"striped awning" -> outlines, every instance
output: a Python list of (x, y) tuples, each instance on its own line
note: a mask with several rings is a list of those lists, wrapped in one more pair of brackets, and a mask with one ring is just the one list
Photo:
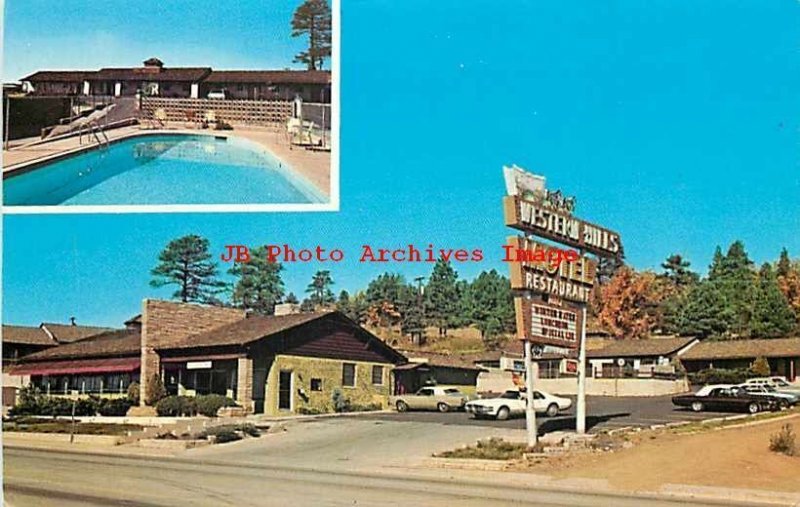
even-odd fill
[(141, 361), (139, 357), (127, 357), (123, 358), (113, 358), (70, 360), (50, 361), (32, 362), (20, 364), (11, 370), (9, 374), (16, 375), (52, 375), (75, 374), (98, 373), (131, 372), (139, 369)]

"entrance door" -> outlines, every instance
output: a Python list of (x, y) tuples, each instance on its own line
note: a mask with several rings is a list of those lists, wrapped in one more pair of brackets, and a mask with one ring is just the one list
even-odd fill
[(292, 371), (280, 371), (279, 375), (278, 410), (291, 410), (292, 408), (291, 404), (292, 390)]

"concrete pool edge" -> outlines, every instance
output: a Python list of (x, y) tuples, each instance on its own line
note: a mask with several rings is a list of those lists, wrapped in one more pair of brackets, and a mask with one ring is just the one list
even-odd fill
[[(151, 136), (185, 136), (222, 138), (251, 145), (279, 161), (286, 172), (285, 176), (304, 194), (313, 196), (311, 204), (302, 203), (229, 205), (225, 204), (115, 205), (82, 205), (73, 211), (66, 211), (71, 206), (51, 205), (19, 205), (3, 206), (4, 210), (14, 213), (53, 212), (103, 212), (102, 208), (109, 208), (109, 212), (156, 212), (160, 210), (171, 211), (338, 211), (338, 196), (332, 196), (334, 162), (332, 152), (308, 155), (302, 148), (281, 145), (282, 139), (279, 132), (267, 129), (241, 127), (230, 131), (183, 129), (144, 129), (123, 127), (118, 130), (109, 131), (109, 145), (133, 139)], [(34, 153), (33, 157), (15, 164), (3, 167), (3, 180), (6, 181), (69, 158), (96, 151), (101, 147), (93, 143), (61, 149), (41, 156)], [(310, 162), (306, 168), (302, 162)], [(72, 144), (77, 142), (73, 137)]]

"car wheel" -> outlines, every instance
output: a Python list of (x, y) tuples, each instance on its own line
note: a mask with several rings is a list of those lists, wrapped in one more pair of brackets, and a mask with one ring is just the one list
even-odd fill
[(695, 412), (700, 412), (702, 411), (704, 407), (703, 403), (699, 401), (692, 402), (691, 409)]
[(437, 404), (437, 408), (439, 412), (446, 413), (444, 412), (449, 412), (450, 408), (449, 405), (443, 402), (441, 402)]
[(396, 404), (396, 408), (398, 412), (406, 412), (409, 408), (406, 402), (399, 400)]
[(758, 404), (758, 403), (753, 402), (748, 405), (748, 412), (751, 414), (755, 414), (759, 412), (760, 408)]
[(784, 399), (783, 399), (779, 401), (779, 407), (781, 410), (785, 410), (791, 407), (788, 401)]
[(555, 403), (551, 403), (548, 407), (546, 411), (546, 415), (549, 417), (554, 417), (558, 415), (559, 409), (557, 404)]
[(508, 419), (510, 414), (510, 410), (506, 407), (501, 407), (498, 411), (496, 417), (497, 420), (506, 420)]

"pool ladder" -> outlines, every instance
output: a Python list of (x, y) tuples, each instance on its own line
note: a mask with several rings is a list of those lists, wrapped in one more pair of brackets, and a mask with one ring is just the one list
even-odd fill
[(84, 131), (89, 141), (93, 137), (97, 144), (106, 149), (109, 145), (109, 140), (104, 130), (94, 121), (92, 121), (80, 126), (79, 131), (79, 143), (83, 145), (83, 139)]

